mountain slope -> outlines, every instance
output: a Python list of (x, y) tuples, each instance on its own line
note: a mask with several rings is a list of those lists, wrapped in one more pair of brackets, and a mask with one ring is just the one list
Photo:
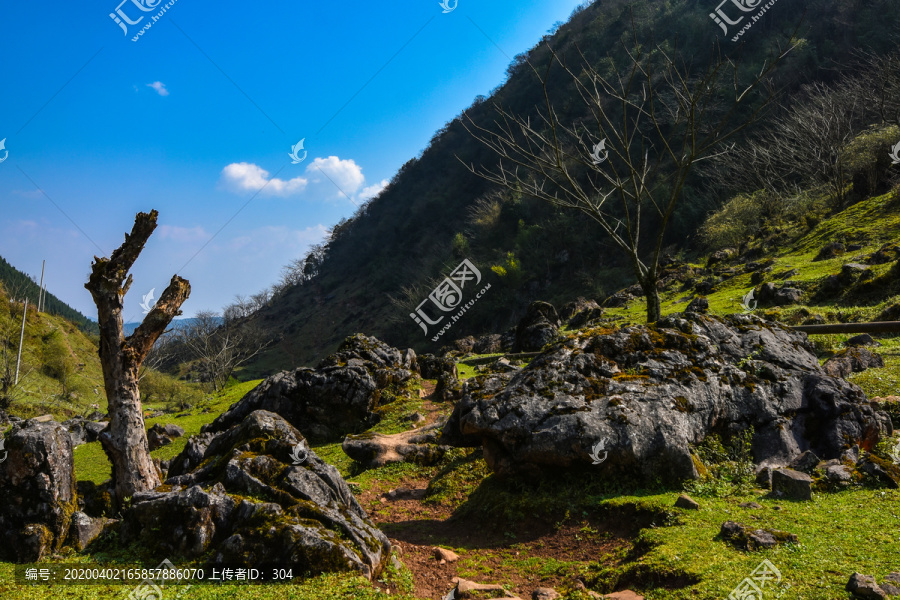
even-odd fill
[[(15, 268), (0, 256), (0, 284), (19, 299), (28, 298), (30, 306), (36, 306), (40, 290), (39, 284), (34, 281), (31, 277)], [(60, 316), (71, 322), (76, 324), (86, 332), (98, 332), (97, 325), (87, 317), (60, 300), (47, 289), (45, 296), (45, 312)]]
[[(429, 352), (447, 341), (473, 333), (503, 330), (515, 323), (531, 300), (568, 301), (579, 294), (599, 298), (633, 282), (630, 272), (595, 227), (580, 214), (564, 213), (530, 199), (498, 192), (466, 169), (463, 163), (488, 166), (497, 163), (492, 153), (469, 135), (458, 117), (437, 132), (425, 152), (402, 167), (382, 194), (361, 208), (352, 219), (336, 224), (316, 277), (279, 295), (256, 316), (262, 324), (280, 332), (282, 339), (244, 373), (247, 378), (302, 364), (311, 364), (352, 332), (363, 331), (396, 346), (409, 346)], [(495, 120), (494, 102), (518, 114), (536, 115), (544, 96), (526, 60), (540, 72), (550, 59), (544, 41), (569, 60), (578, 48), (593, 64), (622, 54), (620, 40), (631, 31), (632, 13), (639, 35), (662, 45), (675, 44), (697, 61), (708, 60), (709, 50), (719, 30), (709, 18), (709, 5), (698, 1), (638, 2), (614, 0), (583, 7), (564, 25), (510, 65), (508, 80), (493, 92), (490, 99), (478, 98), (466, 112), (474, 122), (487, 126)], [(799, 24), (803, 43), (779, 69), (774, 83), (789, 93), (807, 82), (832, 80), (836, 75), (835, 65), (849, 60), (860, 47), (880, 54), (894, 48), (891, 41), (900, 28), (900, 7), (884, 1), (820, 2), (782, 0), (752, 31), (743, 47), (726, 42), (725, 51), (736, 53), (748, 70), (760, 66), (772, 41), (785, 39)], [(431, 342), (408, 314), (465, 257), (481, 271), (483, 286), (490, 282), (491, 288), (438, 343)], [(690, 180), (683, 205), (669, 231), (672, 253), (690, 249), (689, 242), (702, 217), (722, 201), (719, 183), (713, 174)], [(572, 101), (572, 84), (559, 74), (551, 82), (559, 112), (574, 123), (586, 116), (584, 108)]]

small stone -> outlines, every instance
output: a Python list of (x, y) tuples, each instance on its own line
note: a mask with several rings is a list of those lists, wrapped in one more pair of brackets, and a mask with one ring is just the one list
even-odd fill
[(692, 510), (697, 510), (701, 507), (699, 504), (687, 495), (681, 494), (675, 502), (675, 506), (681, 508)]
[(849, 483), (852, 479), (852, 474), (849, 468), (844, 465), (833, 465), (826, 467), (825, 474), (829, 480), (839, 484)]
[(881, 587), (876, 584), (874, 576), (864, 575), (857, 572), (851, 576), (845, 589), (860, 598), (878, 598), (880, 599), (887, 598), (887, 595)]
[(863, 333), (852, 337), (845, 342), (845, 345), (849, 347), (869, 346), (880, 345), (872, 337), (871, 335)]
[(791, 463), (790, 467), (795, 470), (800, 472), (809, 473), (813, 471), (820, 461), (819, 457), (815, 455), (812, 451), (808, 450), (801, 454)]
[(811, 493), (813, 480), (809, 475), (790, 469), (778, 469), (772, 473), (772, 491), (774, 495), (783, 497), (794, 500), (811, 500)]
[(762, 509), (763, 507), (759, 504), (755, 502), (745, 502), (747, 503), (743, 503), (739, 504), (739, 507), (750, 509)]
[(644, 597), (630, 590), (625, 590), (613, 593), (602, 596), (602, 598), (613, 600), (644, 600)]
[(433, 551), (435, 558), (441, 561), (454, 562), (458, 560), (458, 555), (454, 552), (450, 550), (438, 547), (434, 547)]
[(536, 589), (532, 593), (532, 600), (557, 600), (560, 596), (553, 588), (541, 587)]
[(703, 296), (697, 296), (689, 303), (685, 310), (685, 312), (707, 313), (709, 308), (709, 303), (707, 298)]
[(762, 529), (754, 531), (748, 535), (748, 550), (757, 550), (761, 548), (774, 548), (777, 544), (777, 539), (770, 533)]
[(900, 588), (892, 584), (887, 582), (883, 582), (879, 587), (889, 596), (900, 596)]

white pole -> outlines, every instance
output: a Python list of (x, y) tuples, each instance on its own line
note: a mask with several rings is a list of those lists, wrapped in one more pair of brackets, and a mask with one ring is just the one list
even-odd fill
[(42, 271), (41, 278), (39, 286), (39, 295), (38, 299), (37, 308), (38, 313), (40, 313), (42, 307), (41, 304), (41, 298), (43, 287), (44, 276), (45, 264), (46, 260), (42, 260)]
[(41, 310), (44, 310), (46, 286), (46, 284), (45, 283), (41, 291)]
[(24, 307), (22, 324), (20, 336), (20, 342), (19, 346), (16, 366), (15, 379), (14, 385), (17, 385), (20, 367), (25, 325), (27, 313), (27, 307), (28, 301), (26, 297)]

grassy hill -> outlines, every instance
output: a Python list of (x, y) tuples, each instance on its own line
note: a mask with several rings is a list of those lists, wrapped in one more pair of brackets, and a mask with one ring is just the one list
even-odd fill
[[(352, 219), (336, 224), (326, 248), (306, 260), (312, 276), (276, 296), (258, 315), (260, 322), (282, 333), (280, 341), (243, 372), (246, 379), (302, 364), (311, 364), (353, 332), (365, 331), (398, 346), (410, 346), (421, 352), (437, 348), (408, 316), (411, 309), (464, 258), (470, 258), (493, 287), (452, 331), (455, 337), (503, 330), (516, 323), (531, 300), (542, 299), (560, 304), (580, 295), (601, 299), (634, 280), (621, 257), (582, 213), (561, 211), (521, 195), (502, 193), (468, 171), (462, 163), (490, 167), (498, 159), (468, 133), (458, 116), (437, 132), (424, 152), (403, 166), (383, 193), (362, 207)], [(572, 62), (577, 49), (594, 65), (611, 57), (623, 58), (620, 42), (630, 30), (632, 13), (639, 33), (666, 47), (676, 44), (695, 61), (707, 60), (717, 29), (708, 16), (709, 10), (693, 0), (653, 2), (615, 0), (587, 4), (565, 23), (511, 63), (506, 81), (485, 98), (479, 96), (465, 112), (476, 124), (491, 124), (496, 118), (493, 102), (537, 122), (537, 110), (544, 98), (529, 63), (542, 72), (548, 60), (547, 43)], [(746, 44), (723, 47), (749, 71), (759, 67), (769, 45), (798, 27), (802, 41), (776, 73), (773, 83), (787, 98), (805, 83), (833, 80), (858, 50), (880, 54), (891, 50), (900, 25), (900, 5), (883, 1), (847, 2), (832, 0), (816, 2), (782, 0), (753, 31)], [(697, 253), (693, 234), (706, 215), (727, 199), (727, 179), (709, 171), (697, 174), (688, 183), (685, 200), (669, 229), (670, 252)], [(560, 75), (550, 81), (562, 120), (575, 123), (587, 117), (570, 82)]]
[[(40, 290), (39, 284), (34, 281), (31, 277), (12, 266), (0, 256), (0, 284), (17, 299), (23, 299), (28, 298), (30, 305), (36, 306)], [(60, 300), (47, 289), (45, 296), (45, 307), (44, 312), (60, 316), (77, 325), (86, 332), (98, 333), (97, 323), (87, 317)]]

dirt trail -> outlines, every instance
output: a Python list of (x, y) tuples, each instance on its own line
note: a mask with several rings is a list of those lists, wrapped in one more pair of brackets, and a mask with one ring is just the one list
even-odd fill
[[(617, 551), (629, 545), (626, 531), (620, 531), (616, 524), (589, 517), (581, 517), (554, 524), (534, 518), (506, 526), (491, 518), (454, 517), (454, 510), (447, 505), (429, 502), (423, 497), (429, 481), (425, 479), (405, 479), (399, 482), (376, 484), (369, 490), (358, 495), (359, 502), (375, 522), (388, 536), (404, 564), (413, 572), (416, 597), (439, 600), (453, 587), (451, 580), (458, 576), (484, 583), (511, 584), (510, 591), (522, 598), (529, 598), (536, 587), (555, 587), (571, 582), (589, 562), (611, 558)], [(424, 381), (422, 414), (427, 418), (422, 426), (437, 422), (447, 411), (447, 405), (431, 402), (434, 382)], [(434, 556), (434, 547), (452, 549), (460, 555), (457, 562), (441, 564)], [(382, 584), (377, 585), (394, 593), (398, 591)]]

